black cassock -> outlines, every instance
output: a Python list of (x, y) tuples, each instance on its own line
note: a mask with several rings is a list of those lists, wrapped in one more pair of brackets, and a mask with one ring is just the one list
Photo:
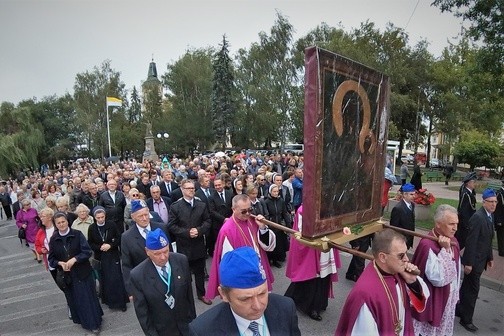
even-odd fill
[[(126, 308), (126, 304), (129, 300), (125, 288), (121, 270), (119, 249), (120, 243), (120, 234), (117, 230), (113, 222), (107, 222), (102, 226), (93, 223), (89, 228), (88, 235), (89, 243), (94, 253), (94, 257), (98, 262), (98, 270), (100, 285), (100, 295), (102, 302), (107, 305), (112, 309), (122, 309)], [(108, 251), (101, 251), (100, 248), (104, 243), (112, 245)]]

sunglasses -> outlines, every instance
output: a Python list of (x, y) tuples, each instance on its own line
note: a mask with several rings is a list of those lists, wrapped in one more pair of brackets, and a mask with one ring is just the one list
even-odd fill
[(248, 213), (252, 213), (254, 209), (253, 207), (249, 207), (251, 208), (241, 210), (240, 212), (243, 216), (244, 215)]
[(140, 195), (138, 194), (132, 194), (132, 197), (138, 197)]

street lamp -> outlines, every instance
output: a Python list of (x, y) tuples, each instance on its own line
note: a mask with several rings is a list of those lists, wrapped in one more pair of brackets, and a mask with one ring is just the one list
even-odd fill
[(159, 139), (161, 139), (168, 140), (169, 136), (170, 135), (166, 132), (162, 132), (164, 133), (157, 133), (156, 137)]

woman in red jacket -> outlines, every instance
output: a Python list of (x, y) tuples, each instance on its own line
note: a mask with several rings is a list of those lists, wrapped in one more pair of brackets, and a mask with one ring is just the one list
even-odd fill
[(38, 254), (41, 255), (47, 270), (49, 270), (54, 280), (56, 275), (56, 269), (50, 269), (48, 263), (47, 256), (49, 252), (49, 241), (55, 230), (54, 224), (52, 218), (55, 212), (50, 208), (45, 208), (39, 211), (39, 216), (41, 220), (42, 226), (38, 231), (36, 235), (35, 242), (35, 249)]

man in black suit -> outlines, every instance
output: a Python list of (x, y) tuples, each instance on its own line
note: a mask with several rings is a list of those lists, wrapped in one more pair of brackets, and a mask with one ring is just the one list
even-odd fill
[(189, 326), (191, 335), (198, 336), (244, 335), (247, 331), (254, 335), (301, 335), (298, 325), (298, 319), (295, 305), (292, 299), (268, 292), (266, 276), (256, 252), (253, 248), (246, 246), (232, 250), (224, 255), (219, 266), (220, 284), (218, 290), (224, 302), (198, 316)]
[(126, 201), (123, 193), (117, 190), (117, 183), (114, 179), (110, 179), (107, 183), (107, 191), (103, 192), (100, 196), (99, 205), (105, 208), (107, 220), (114, 222), (118, 231), (122, 233), (124, 230), (124, 210), (126, 206)]
[[(171, 197), (171, 193), (176, 189), (179, 189), (179, 185), (175, 182), (174, 183), (173, 178), (172, 171), (169, 169), (164, 169), (162, 172), (162, 180), (159, 184), (161, 192), (161, 195), (167, 197)], [(173, 202), (173, 197), (172, 200)]]
[(233, 194), (231, 190), (224, 189), (224, 182), (219, 178), (215, 178), (214, 183), (215, 192), (211, 196), (209, 202), (210, 213), (211, 219), (211, 230), (207, 241), (208, 255), (213, 256), (215, 244), (219, 231), (223, 224), (225, 220), (232, 215), (232, 202)]
[(494, 221), (497, 238), (498, 252), (499, 256), (504, 256), (504, 180), (502, 180), (502, 185), (500, 189), (496, 192), (498, 203), (494, 215)]
[[(415, 231), (415, 217), (414, 208), (415, 206), (413, 201), (415, 197), (415, 187), (410, 183), (406, 183), (401, 187), (402, 199), (392, 210), (390, 220), (390, 225), (393, 226), (413, 231)], [(406, 246), (409, 250), (413, 245), (413, 236), (407, 236)]]
[(140, 191), (139, 192), (145, 195), (145, 199), (147, 199), (151, 198), (150, 189), (152, 185), (149, 178), (149, 174), (147, 172), (143, 172), (139, 180), (138, 179), (136, 188)]
[(497, 198), (493, 189), (486, 189), (483, 193), (483, 204), (469, 220), (469, 231), (466, 240), (465, 250), (460, 262), (464, 265), (464, 278), (460, 290), (460, 300), (457, 306), (456, 315), (460, 317), (460, 324), (467, 330), (475, 333), (478, 329), (473, 323), (473, 317), (475, 306), (479, 291), (480, 285), (480, 279), (483, 271), (493, 267), (493, 260), (492, 241), (494, 233), (494, 227), (492, 215), (496, 208), (497, 202)]
[(161, 229), (157, 229), (148, 233), (145, 245), (145, 250), (148, 257), (131, 271), (131, 285), (135, 310), (139, 322), (145, 335), (164, 335), (168, 336), (179, 335), (189, 335), (189, 329), (188, 325), (196, 316), (191, 280), (191, 274), (187, 258), (181, 254), (169, 252), (169, 242), (167, 237)]
[(193, 180), (184, 179), (181, 183), (183, 198), (174, 203), (170, 206), (170, 210), (168, 228), (171, 234), (175, 236), (176, 241), (177, 251), (187, 256), (192, 273), (194, 273), (196, 290), (198, 299), (207, 305), (211, 305), (212, 301), (205, 298), (205, 288), (204, 284), (206, 251), (204, 235), (209, 231), (211, 224), (209, 212), (205, 203), (194, 197), (195, 191)]
[(211, 188), (210, 187), (210, 178), (205, 175), (198, 177), (198, 185), (195, 195), (197, 197), (201, 200), (204, 201), (208, 208), (210, 207), (209, 203), (212, 196), (215, 191)]
[(475, 188), (475, 181), (477, 177), (475, 172), (471, 172), (464, 177), (463, 182), (459, 191), (459, 203), (457, 208), (458, 212), (459, 224), (458, 229), (455, 235), (458, 241), (461, 251), (465, 246), (466, 240), (469, 230), (469, 220), (476, 211), (476, 194), (474, 190)]
[(145, 249), (145, 242), (147, 233), (161, 227), (161, 226), (150, 221), (150, 213), (146, 203), (142, 200), (132, 200), (131, 205), (131, 216), (133, 220), (131, 227), (121, 235), (121, 256), (123, 277), (127, 293), (132, 300), (132, 291), (130, 281), (130, 276), (131, 270), (147, 258), (147, 255)]

